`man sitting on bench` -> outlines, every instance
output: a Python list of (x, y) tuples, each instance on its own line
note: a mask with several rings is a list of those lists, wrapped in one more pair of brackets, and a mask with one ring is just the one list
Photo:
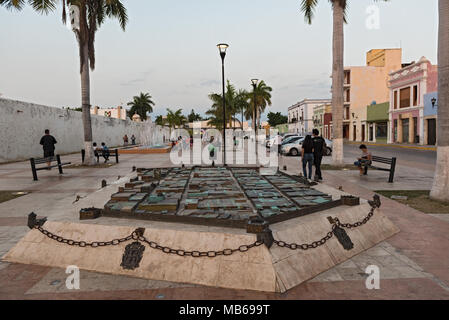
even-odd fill
[(103, 156), (105, 160), (104, 163), (107, 163), (108, 159), (109, 161), (110, 154), (109, 149), (103, 141), (101, 144), (103, 152), (102, 153)]
[(47, 164), (48, 166), (48, 170), (51, 170), (51, 161), (54, 156), (55, 146), (57, 142), (55, 138), (51, 135), (49, 129), (45, 129), (45, 135), (41, 138), (40, 143), (43, 147), (44, 158), (48, 158)]
[(354, 165), (358, 166), (360, 171), (360, 176), (365, 175), (367, 175), (367, 166), (371, 165), (372, 161), (372, 155), (368, 150), (366, 145), (363, 144), (359, 147), (362, 151), (362, 155), (359, 159), (358, 157), (358, 161), (354, 162)]

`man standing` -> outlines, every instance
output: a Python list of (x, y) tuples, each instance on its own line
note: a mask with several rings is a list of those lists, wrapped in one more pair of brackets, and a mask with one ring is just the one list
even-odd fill
[(51, 135), (49, 129), (45, 129), (45, 135), (41, 138), (40, 143), (43, 147), (44, 158), (48, 158), (47, 164), (48, 166), (48, 170), (50, 170), (52, 157), (54, 157), (55, 144), (57, 143), (56, 139)]
[(316, 168), (316, 170), (314, 180), (317, 181), (322, 181), (321, 163), (325, 152), (326, 144), (326, 143), (323, 137), (319, 136), (319, 132), (316, 128), (313, 131), (313, 137), (314, 159), (314, 164)]
[(278, 132), (277, 135), (275, 139), (275, 144), (277, 144), (278, 148), (278, 154), (281, 155), (282, 151), (282, 138)]

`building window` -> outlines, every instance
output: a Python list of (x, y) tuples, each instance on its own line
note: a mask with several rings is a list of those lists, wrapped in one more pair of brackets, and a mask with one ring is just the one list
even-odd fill
[(345, 82), (343, 82), (347, 85), (350, 85), (351, 83), (350, 71), (345, 71)]
[(398, 91), (396, 91), (398, 90), (394, 91), (394, 99), (393, 106), (394, 104), (394, 109), (397, 109), (398, 107)]
[(413, 88), (413, 106), (417, 106), (418, 104), (418, 87), (416, 84)]
[(411, 90), (410, 87), (408, 87), (400, 90), (400, 108), (405, 108), (410, 107)]

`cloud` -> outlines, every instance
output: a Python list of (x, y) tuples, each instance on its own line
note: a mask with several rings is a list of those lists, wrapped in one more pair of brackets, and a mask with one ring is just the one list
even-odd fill
[(137, 78), (126, 81), (120, 83), (121, 86), (133, 86), (145, 82), (148, 77), (149, 76), (154, 73), (154, 70), (152, 69), (148, 69), (148, 70), (141, 72)]

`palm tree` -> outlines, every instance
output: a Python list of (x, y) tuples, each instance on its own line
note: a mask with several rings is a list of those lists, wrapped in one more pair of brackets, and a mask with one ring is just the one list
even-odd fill
[(254, 131), (260, 126), (260, 119), (261, 115), (265, 110), (267, 106), (272, 106), (271, 97), (272, 88), (266, 85), (266, 84), (262, 79), (258, 84), (254, 90), (249, 94), (250, 103), (249, 103), (251, 111), (251, 117)]
[(156, 117), (155, 121), (156, 125), (163, 126), (165, 124), (165, 120), (162, 115), (160, 115)]
[[(36, 11), (42, 14), (47, 14), (52, 11), (56, 11), (57, 3), (61, 1), (62, 7), (62, 18), (64, 25), (66, 22), (67, 14), (67, 9), (76, 8), (79, 13), (79, 25), (72, 25), (79, 47), (81, 84), (81, 102), (83, 113), (84, 143), (84, 148), (86, 151), (85, 162), (90, 165), (95, 164), (94, 153), (92, 145), (92, 131), (90, 110), (91, 106), (90, 101), (90, 77), (89, 68), (93, 71), (95, 68), (95, 37), (98, 30), (107, 18), (117, 18), (122, 29), (125, 30), (128, 18), (126, 9), (120, 0), (28, 0), (29, 5)], [(21, 11), (27, 0), (0, 0), (0, 4), (9, 9), (14, 8)]]
[[(205, 113), (210, 116), (208, 124), (216, 127), (217, 129), (222, 130), (223, 128), (223, 98), (222, 94), (213, 93), (209, 95), (209, 99), (213, 102), (211, 108)], [(234, 119), (235, 121), (236, 106), (236, 102), (237, 92), (234, 86), (228, 80), (227, 82), (225, 94), (226, 108), (226, 121), (231, 127)]]
[(126, 104), (129, 106), (131, 106), (131, 108), (128, 112), (128, 117), (131, 118), (136, 113), (139, 115), (142, 120), (146, 120), (147, 118), (147, 113), (152, 113), (153, 111), (153, 106), (156, 104), (150, 99), (152, 99), (151, 95), (148, 93), (140, 93), (140, 95), (138, 96), (134, 96), (132, 101)]
[(438, 48), (438, 137), (437, 162), (435, 172), (435, 176), (432, 189), (430, 194), (431, 198), (443, 201), (449, 201), (449, 113), (449, 0), (439, 0), (439, 25)]
[(182, 109), (179, 109), (175, 112), (168, 108), (167, 109), (167, 114), (166, 121), (168, 125), (172, 128), (180, 128), (184, 126), (187, 122), (187, 121), (186, 117), (182, 115)]
[(235, 106), (235, 111), (241, 113), (241, 128), (243, 131), (244, 114), (247, 109), (249, 109), (249, 101), (248, 103), (249, 98), (249, 94), (246, 90), (242, 89), (240, 89), (237, 93), (236, 98), (235, 96), (235, 101), (234, 108)]
[[(332, 81), (332, 97), (333, 131), (333, 159), (334, 165), (343, 165), (343, 121), (344, 99), (344, 64), (343, 60), (344, 56), (344, 23), (347, 23), (346, 14), (348, 6), (348, 0), (329, 0), (333, 8), (333, 58)], [(308, 23), (311, 24), (314, 14), (314, 10), (318, 4), (318, 0), (301, 0), (301, 11), (304, 12), (305, 18)], [(385, 1), (389, 0), (381, 0)]]

